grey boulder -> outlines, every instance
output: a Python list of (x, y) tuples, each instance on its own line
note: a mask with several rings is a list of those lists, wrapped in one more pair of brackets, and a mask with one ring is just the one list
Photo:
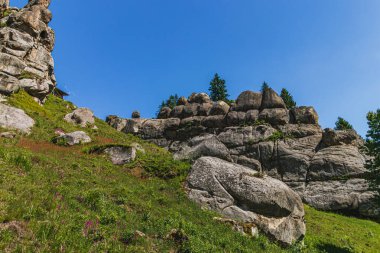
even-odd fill
[(35, 121), (26, 114), (23, 110), (2, 104), (0, 102), (0, 127), (7, 129), (16, 130), (26, 134), (30, 134), (31, 130), (35, 123)]
[(134, 147), (118, 146), (114, 146), (112, 147), (108, 147), (104, 149), (104, 153), (106, 153), (110, 158), (113, 164), (118, 165), (123, 165), (130, 162), (135, 160), (136, 158), (136, 148)]
[(285, 184), (278, 180), (262, 175), (255, 171), (243, 166), (235, 164), (213, 157), (202, 157), (195, 162), (187, 179), (189, 198), (201, 205), (207, 208), (218, 212), (230, 218), (245, 222), (251, 222), (257, 225), (259, 229), (284, 245), (290, 245), (304, 237), (306, 230), (304, 219), (304, 208), (300, 197)]
[(86, 127), (94, 124), (95, 122), (95, 120), (94, 115), (92, 111), (86, 108), (79, 108), (68, 114), (64, 117), (64, 120), (70, 123), (74, 124), (79, 125), (82, 127)]
[(228, 112), (230, 108), (230, 107), (226, 102), (222, 101), (219, 101), (214, 103), (210, 110), (209, 115), (226, 115)]

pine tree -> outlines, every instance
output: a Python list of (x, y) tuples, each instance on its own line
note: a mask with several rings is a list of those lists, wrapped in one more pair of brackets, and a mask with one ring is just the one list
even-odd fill
[(261, 92), (263, 92), (268, 89), (270, 88), (268, 84), (265, 82), (264, 81), (261, 87)]
[(293, 98), (293, 97), (289, 92), (287, 89), (283, 88), (281, 91), (281, 95), (280, 95), (288, 109), (290, 109), (295, 108), (297, 104), (296, 103)]
[[(366, 154), (372, 158), (366, 162), (366, 167), (370, 172), (371, 176), (369, 181), (371, 189), (378, 192), (380, 196), (380, 109), (375, 112), (369, 112), (367, 115), (369, 129), (366, 136), (366, 141), (365, 146)], [(380, 207), (380, 198), (378, 196), (377, 201)]]
[(176, 93), (175, 95), (170, 95), (168, 99), (161, 102), (161, 103), (158, 108), (158, 110), (156, 114), (158, 115), (162, 108), (164, 107), (168, 107), (172, 109), (176, 106), (178, 101), (179, 97)]
[(353, 129), (353, 126), (347, 121), (341, 117), (338, 117), (338, 118), (335, 124), (335, 128), (333, 129), (338, 130), (346, 130)]
[(225, 81), (226, 80), (221, 79), (217, 73), (216, 73), (213, 79), (211, 80), (209, 89), (210, 93), (210, 98), (214, 101), (223, 101), (228, 102), (228, 97), (229, 97), (226, 86)]

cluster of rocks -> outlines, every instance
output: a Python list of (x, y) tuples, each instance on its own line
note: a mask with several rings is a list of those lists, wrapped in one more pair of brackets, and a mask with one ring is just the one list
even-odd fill
[(55, 35), (53, 30), (48, 25), (52, 18), (52, 14), (48, 8), (51, 0), (29, 0), (29, 2), (23, 9), (13, 8), (9, 7), (9, 0), (0, 0), (0, 93), (8, 95), (22, 88), (26, 90), (32, 96), (42, 101), (56, 86), (56, 79), (54, 73), (54, 62), (51, 53), (53, 49), (55, 40)]
[[(53, 143), (65, 146), (71, 146), (89, 143), (93, 141), (91, 139), (86, 132), (82, 131), (77, 131), (69, 133), (65, 133), (62, 129), (57, 129), (55, 132), (57, 136), (53, 139)], [(94, 115), (92, 111), (86, 108), (77, 108), (72, 112), (65, 115), (64, 120), (69, 123), (83, 128), (90, 127), (96, 128), (95, 123), (95, 119)]]
[[(321, 210), (345, 212), (375, 218), (380, 217), (380, 210), (374, 202), (375, 193), (369, 190), (365, 178), (367, 172), (364, 165), (367, 158), (361, 151), (363, 140), (354, 130), (344, 131), (337, 131), (330, 129), (321, 129), (318, 123), (318, 115), (313, 107), (299, 107), (288, 109), (281, 98), (270, 88), (261, 93), (246, 91), (238, 96), (236, 103), (229, 105), (222, 101), (212, 102), (206, 93), (193, 94), (187, 99), (183, 97), (179, 99), (178, 105), (172, 109), (165, 107), (159, 112), (158, 119), (145, 119), (139, 118), (125, 119), (110, 115), (106, 121), (117, 130), (139, 136), (173, 152), (176, 159), (193, 161), (194, 165), (188, 180), (189, 186), (189, 196), (196, 201), (228, 216), (255, 222), (263, 230), (286, 243), (288, 239), (300, 238), (304, 230), (299, 223), (302, 219), (303, 210), (297, 201), (289, 202), (295, 204), (287, 208), (286, 215), (277, 217), (271, 213), (260, 212), (255, 207), (258, 203), (246, 203), (256, 199), (262, 194), (266, 195), (266, 201), (264, 197), (257, 202), (263, 203), (273, 197), (271, 193), (273, 185), (269, 184), (265, 187), (251, 180), (247, 187), (263, 187), (261, 193), (250, 194), (251, 189), (240, 196), (233, 188), (244, 183), (239, 175), (244, 169), (229, 163), (238, 164), (251, 171), (258, 171), (271, 181), (276, 180), (277, 190), (281, 189), (287, 194), (273, 193), (279, 196), (290, 196), (295, 199), (292, 190), (306, 203)], [(272, 219), (276, 217), (284, 221), (288, 219), (298, 232), (286, 239), (280, 237), (281, 229), (272, 224), (280, 224)], [(278, 232), (269, 231), (260, 215), (272, 218), (270, 226)], [(226, 172), (226, 168), (231, 168), (227, 181), (219, 179)], [(199, 160), (205, 157), (213, 157), (214, 161)], [(195, 184), (194, 180), (205, 180), (202, 185)], [(275, 213), (278, 207), (268, 204)], [(226, 207), (233, 203), (233, 211)], [(250, 199), (241, 201), (245, 194)], [(279, 181), (285, 182), (280, 187)], [(249, 215), (241, 214), (249, 211)], [(205, 161), (216, 166), (208, 165)], [(191, 174), (197, 173), (196, 178)], [(286, 189), (286, 185), (293, 190)], [(230, 185), (229, 180), (235, 183)], [(291, 226), (285, 223), (284, 227)], [(228, 194), (222, 196), (218, 193)], [(217, 190), (214, 185), (219, 185)], [(273, 204), (277, 201), (269, 201)]]

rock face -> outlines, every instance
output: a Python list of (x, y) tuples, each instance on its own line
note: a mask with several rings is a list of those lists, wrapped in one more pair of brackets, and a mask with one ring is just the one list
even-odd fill
[[(22, 9), (12, 8), (0, 13), (0, 93), (8, 95), (23, 87), (30, 95), (42, 100), (53, 90), (56, 85), (56, 81), (54, 73), (54, 62), (51, 53), (54, 47), (55, 36), (53, 31), (48, 25), (52, 18), (51, 12), (47, 9), (51, 0), (30, 0), (28, 4)], [(7, 12), (7, 16), (2, 14)]]
[[(380, 209), (375, 206), (373, 201), (375, 194), (369, 190), (364, 178), (367, 172), (364, 166), (366, 156), (362, 154), (360, 147), (363, 143), (363, 139), (352, 130), (346, 131), (335, 131), (331, 129), (322, 130), (318, 123), (318, 115), (314, 108), (303, 106), (288, 110), (280, 97), (273, 90), (268, 89), (264, 94), (246, 91), (239, 95), (236, 104), (232, 104), (227, 112), (220, 103), (212, 103), (206, 93), (192, 94), (189, 99), (183, 98), (181, 103), (172, 110), (165, 108), (161, 111), (159, 119), (124, 119), (114, 116), (108, 118), (107, 122), (120, 131), (133, 134), (166, 148), (174, 153), (175, 158), (195, 161), (202, 156), (211, 156), (234, 162), (259, 171), (284, 182), (301, 196), (302, 200), (312, 206), (322, 210), (331, 210), (354, 213), (368, 217), (380, 217)], [(334, 193), (322, 190), (324, 187), (331, 190), (336, 189)], [(218, 106), (218, 113), (209, 113)]]
[(30, 134), (31, 130), (35, 123), (35, 121), (26, 114), (23, 110), (8, 106), (0, 103), (0, 127), (2, 128), (16, 130), (26, 134)]
[(260, 229), (274, 238), (278, 241), (288, 245), (303, 238), (306, 231), (304, 220), (304, 211), (302, 202), (300, 197), (281, 181), (266, 176), (262, 176), (254, 170), (213, 157), (202, 157), (195, 162), (188, 177), (189, 198), (210, 209), (221, 213), (226, 216), (246, 222), (252, 222), (257, 225)]

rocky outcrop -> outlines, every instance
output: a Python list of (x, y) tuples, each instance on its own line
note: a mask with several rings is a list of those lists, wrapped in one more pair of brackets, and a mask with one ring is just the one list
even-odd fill
[(213, 157), (202, 157), (195, 162), (188, 177), (188, 194), (190, 198), (201, 205), (218, 212), (228, 217), (245, 222), (251, 222), (257, 225), (264, 232), (283, 244), (289, 245), (303, 238), (305, 234), (306, 229), (304, 221), (304, 211), (302, 202), (300, 197), (281, 181), (265, 176), (251, 169)]
[(54, 73), (54, 62), (51, 53), (54, 47), (55, 36), (53, 31), (48, 25), (52, 18), (51, 12), (47, 9), (51, 0), (30, 0), (28, 4), (22, 9), (12, 8), (8, 8), (0, 14), (0, 93), (8, 95), (16, 91), (21, 88), (25, 89), (30, 95), (42, 100), (53, 90), (56, 85), (56, 81)]
[[(380, 209), (375, 206), (373, 201), (375, 193), (369, 191), (364, 179), (367, 172), (364, 166), (366, 158), (361, 151), (362, 139), (355, 131), (337, 131), (330, 129), (322, 130), (318, 123), (318, 115), (313, 107), (301, 106), (288, 110), (280, 97), (273, 90), (267, 89), (264, 94), (246, 91), (239, 95), (236, 104), (232, 104), (227, 112), (226, 107), (222, 102), (212, 103), (206, 94), (192, 94), (189, 99), (182, 98), (181, 105), (177, 105), (174, 109), (164, 108), (160, 111), (159, 119), (124, 119), (114, 116), (108, 117), (107, 122), (120, 131), (136, 135), (164, 147), (173, 152), (176, 158), (194, 161), (203, 156), (212, 156), (236, 163), (264, 173), (269, 176), (284, 182), (300, 195), (304, 202), (319, 209), (354, 213), (368, 217), (380, 217)], [(329, 189), (340, 189), (334, 194), (330, 194), (326, 191), (320, 190), (325, 187)], [(353, 187), (358, 187), (357, 191), (353, 193)], [(218, 113), (210, 113), (217, 108)]]
[(35, 123), (35, 121), (26, 114), (23, 110), (19, 109), (0, 103), (0, 127), (2, 128), (16, 130), (22, 133), (26, 134), (30, 134), (31, 130)]

